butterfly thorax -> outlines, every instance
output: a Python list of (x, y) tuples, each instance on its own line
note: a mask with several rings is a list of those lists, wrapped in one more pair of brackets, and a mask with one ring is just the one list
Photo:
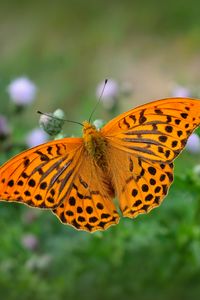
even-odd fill
[(90, 156), (94, 159), (98, 166), (105, 170), (107, 168), (106, 155), (105, 157), (106, 145), (106, 141), (104, 137), (102, 136), (101, 132), (97, 130), (95, 126), (91, 124), (87, 121), (84, 121), (83, 124), (83, 137), (84, 143), (86, 150)]

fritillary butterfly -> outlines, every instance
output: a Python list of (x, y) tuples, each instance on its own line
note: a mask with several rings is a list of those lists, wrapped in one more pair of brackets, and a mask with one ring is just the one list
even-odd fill
[(146, 213), (160, 205), (168, 190), (173, 180), (173, 162), (176, 157), (183, 149), (189, 136), (200, 123), (200, 100), (185, 98), (168, 98), (143, 105), (124, 113), (118, 116), (106, 124), (101, 130), (97, 130), (94, 126), (87, 121), (83, 122), (83, 138), (65, 138), (40, 145), (24, 152), (11, 159), (0, 168), (0, 200), (20, 202), (32, 206), (51, 210), (63, 223), (71, 225), (78, 229), (92, 232), (98, 230), (103, 230), (119, 222), (119, 215), (113, 200), (114, 196), (119, 199), (119, 206), (123, 216), (133, 218), (142, 213)]

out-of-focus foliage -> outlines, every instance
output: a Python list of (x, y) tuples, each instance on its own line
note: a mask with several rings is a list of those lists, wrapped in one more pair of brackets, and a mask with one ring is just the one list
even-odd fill
[[(96, 95), (99, 85), (106, 77), (111, 78), (115, 88), (113, 98), (105, 100), (99, 105), (94, 117), (107, 121), (115, 115), (146, 101), (176, 95), (200, 97), (199, 76), (200, 18), (199, 19), (200, 1), (133, 1), (129, 0), (93, 1), (86, 0), (62, 1), (9, 1), (0, 2), (0, 164), (33, 143), (45, 141), (47, 137), (38, 129), (39, 125), (37, 111), (52, 112), (59, 108), (65, 112), (66, 118), (81, 121), (88, 118), (96, 103)], [(142, 299), (199, 299), (200, 295), (200, 155), (192, 141), (197, 141), (198, 137), (191, 141), (189, 148), (182, 153), (175, 163), (175, 180), (169, 193), (162, 205), (147, 215), (140, 216), (134, 220), (122, 218), (120, 223), (104, 232), (98, 232), (91, 234), (77, 231), (70, 227), (62, 225), (50, 212), (33, 209), (12, 203), (0, 202), (0, 294), (2, 299), (34, 299)], [(34, 86), (34, 98), (29, 105), (16, 103), (9, 91), (11, 84), (21, 77), (29, 80)], [(63, 133), (67, 136), (81, 134), (81, 127), (66, 122)], [(25, 100), (31, 90), (25, 90)]]

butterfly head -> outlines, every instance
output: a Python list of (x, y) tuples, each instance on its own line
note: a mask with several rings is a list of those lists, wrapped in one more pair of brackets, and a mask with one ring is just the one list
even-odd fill
[(83, 136), (87, 135), (91, 135), (96, 133), (97, 131), (96, 127), (87, 121), (84, 121), (83, 124)]
[(94, 149), (93, 142), (96, 136), (97, 138), (98, 134), (96, 127), (87, 121), (84, 121), (83, 124), (83, 138), (85, 146), (89, 153), (94, 152)]

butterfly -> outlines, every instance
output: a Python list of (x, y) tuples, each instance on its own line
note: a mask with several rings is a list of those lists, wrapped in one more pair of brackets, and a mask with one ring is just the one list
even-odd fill
[(170, 186), (173, 181), (173, 161), (185, 146), (188, 138), (195, 128), (200, 125), (200, 100), (185, 98), (167, 98), (142, 105), (120, 115), (108, 122), (102, 129), (98, 130), (87, 121), (83, 121), (83, 138), (65, 138), (45, 143), (23, 152), (11, 159), (0, 168), (0, 199), (6, 201), (13, 201), (44, 209), (50, 209), (59, 218), (62, 223), (71, 225), (77, 229), (88, 231), (104, 230), (111, 225), (118, 223), (120, 217), (113, 199), (118, 198), (120, 211), (124, 217), (134, 218), (139, 214), (148, 212), (152, 209), (160, 205), (163, 199), (167, 194)]

